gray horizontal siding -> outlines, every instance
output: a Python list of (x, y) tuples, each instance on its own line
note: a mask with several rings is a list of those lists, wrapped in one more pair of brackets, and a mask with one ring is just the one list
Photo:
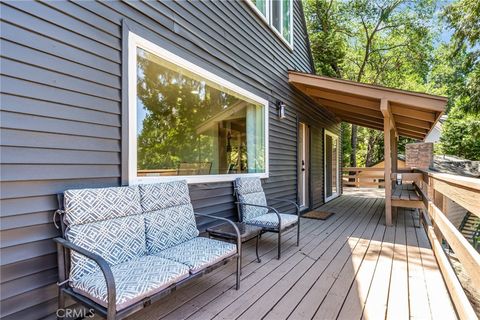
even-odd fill
[[(55, 311), (56, 288), (54, 284), (56, 274), (55, 247), (51, 239), (58, 234), (51, 221), (57, 205), (56, 194), (70, 188), (117, 186), (121, 180), (121, 67), (122, 19), (127, 18), (148, 31), (161, 45), (183, 57), (270, 101), (270, 177), (264, 185), (267, 194), (292, 200), (296, 200), (296, 153), (297, 118), (307, 119), (312, 129), (312, 203), (317, 206), (323, 202), (323, 128), (337, 129), (328, 115), (314, 107), (310, 100), (290, 87), (287, 80), (287, 69), (312, 72), (300, 4), (294, 3), (294, 52), (283, 44), (247, 4), (240, 2), (97, 2), (93, 1), (29, 2), (1, 2), (0, 41), (2, 53), (0, 136), (1, 170), (0, 195), (1, 243), (0, 248), (1, 284), (1, 317), (7, 319), (41, 318)], [(236, 216), (232, 184), (228, 182), (190, 185), (190, 194), (196, 211), (231, 218)], [(287, 104), (287, 118), (281, 121), (277, 119), (274, 105), (278, 99)], [(200, 218), (201, 229), (212, 223)]]

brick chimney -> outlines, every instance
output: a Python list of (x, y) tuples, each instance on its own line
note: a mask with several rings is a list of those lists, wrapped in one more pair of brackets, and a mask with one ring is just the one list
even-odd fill
[(433, 167), (433, 153), (434, 147), (433, 143), (427, 142), (429, 143), (425, 143), (411, 143), (406, 145), (406, 166), (408, 167), (422, 169), (428, 169)]

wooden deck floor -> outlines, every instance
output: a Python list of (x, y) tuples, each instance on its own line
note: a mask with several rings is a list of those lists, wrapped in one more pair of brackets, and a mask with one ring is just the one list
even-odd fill
[(335, 211), (334, 215), (326, 221), (302, 219), (301, 246), (295, 247), (295, 231), (290, 232), (284, 238), (282, 260), (276, 260), (275, 239), (274, 235), (264, 235), (261, 242), (262, 263), (256, 263), (253, 243), (247, 243), (244, 248), (242, 283), (239, 292), (234, 289), (234, 263), (229, 264), (191, 283), (132, 317), (138, 319), (312, 319), (457, 319), (456, 315), (423, 228), (416, 228), (418, 220), (414, 211), (400, 208), (393, 227), (384, 227), (384, 198), (375, 193), (364, 192), (343, 195), (325, 205), (320, 209)]

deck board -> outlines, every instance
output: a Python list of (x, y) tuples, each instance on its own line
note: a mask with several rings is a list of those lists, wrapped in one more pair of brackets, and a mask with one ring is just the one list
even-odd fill
[(192, 282), (132, 317), (132, 319), (282, 319), (387, 319), (411, 318), (416, 319), (455, 319), (456, 315), (423, 228), (418, 228), (418, 218), (414, 210), (399, 208), (393, 227), (386, 227), (384, 223), (384, 199), (375, 191), (344, 195), (319, 208), (336, 212), (331, 218), (324, 220), (302, 219), (301, 246), (295, 246), (295, 231), (287, 233), (283, 238), (282, 260), (276, 260), (276, 235), (266, 234), (262, 237), (260, 251), (262, 262), (256, 263), (253, 242), (247, 243), (244, 248), (241, 290), (234, 290), (234, 263), (228, 264), (203, 277)]
[(398, 215), (396, 221), (395, 239), (393, 261), (390, 282), (389, 296), (387, 310), (387, 319), (408, 319), (409, 315), (409, 302), (408, 298), (409, 296), (407, 259), (405, 226), (404, 219), (404, 212), (401, 208), (397, 211)]
[(410, 315), (410, 319), (431, 319), (431, 314), (429, 306), (427, 289), (423, 271), (422, 261), (415, 230), (415, 226), (419, 223), (415, 223), (416, 215), (410, 214), (411, 215), (405, 213), (406, 237), (408, 266), (409, 284), (409, 293)]

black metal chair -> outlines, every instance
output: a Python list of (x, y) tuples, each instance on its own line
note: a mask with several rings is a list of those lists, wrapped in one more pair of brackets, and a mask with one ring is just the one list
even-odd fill
[(276, 208), (269, 206), (259, 178), (237, 178), (234, 183), (235, 194), (237, 198), (237, 205), (239, 216), (239, 220), (248, 224), (256, 225), (262, 227), (264, 232), (273, 232), (278, 234), (278, 259), (281, 259), (281, 238), (283, 233), (292, 228), (297, 227), (297, 246), (299, 246), (300, 228), (300, 209), (297, 203), (294, 201), (276, 198), (269, 198), (270, 201), (281, 202), (287, 202), (295, 207), (296, 214), (280, 213)]

